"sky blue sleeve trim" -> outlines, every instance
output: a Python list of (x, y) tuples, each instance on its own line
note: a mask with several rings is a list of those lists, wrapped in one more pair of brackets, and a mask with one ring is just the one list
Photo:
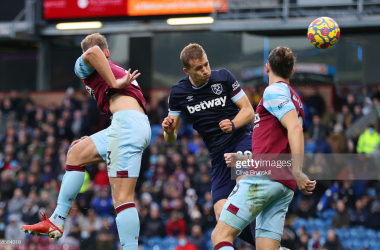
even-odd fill
[(86, 65), (82, 58), (82, 56), (80, 56), (76, 62), (75, 67), (75, 72), (77, 76), (81, 79), (85, 79), (92, 74), (95, 70), (96, 69), (92, 69)]
[(244, 96), (245, 96), (245, 91), (244, 93), (243, 89), (241, 89), (238, 94), (236, 94), (233, 98), (232, 96), (231, 101), (235, 103), (239, 100)]
[(294, 106), (286, 110), (283, 111), (281, 115), (276, 115), (276, 116), (280, 122), (282, 118), (285, 114), (294, 109), (296, 109), (294, 105), (292, 105)]
[(169, 108), (169, 115), (175, 116), (179, 116), (181, 113), (181, 111), (171, 111)]

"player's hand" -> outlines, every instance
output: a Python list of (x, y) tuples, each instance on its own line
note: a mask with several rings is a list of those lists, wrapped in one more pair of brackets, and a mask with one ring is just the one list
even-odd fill
[(127, 87), (127, 86), (135, 80), (138, 79), (136, 78), (142, 74), (138, 73), (138, 70), (136, 70), (131, 74), (130, 75), (131, 70), (130, 68), (125, 76), (121, 78), (116, 80), (117, 88), (120, 89)]
[(172, 117), (174, 116), (168, 115), (164, 120), (162, 124), (163, 130), (167, 133), (173, 133), (176, 127), (176, 122), (174, 118)]
[(313, 190), (315, 189), (316, 185), (316, 181), (312, 181), (303, 173), (300, 174), (296, 176), (295, 176), (298, 187), (301, 191), (303, 193), (306, 195), (311, 195)]
[(88, 136), (84, 136), (80, 138), (81, 139), (76, 140), (71, 143), (71, 147), (72, 147), (82, 141), (86, 139), (87, 137), (88, 139)]
[(224, 154), (225, 160), (227, 167), (236, 167), (236, 161), (243, 160), (248, 160), (248, 157), (237, 153), (226, 153)]
[(232, 124), (230, 120), (228, 119), (224, 119), (226, 120), (222, 120), (219, 124), (219, 125), (223, 132), (228, 133), (232, 132)]

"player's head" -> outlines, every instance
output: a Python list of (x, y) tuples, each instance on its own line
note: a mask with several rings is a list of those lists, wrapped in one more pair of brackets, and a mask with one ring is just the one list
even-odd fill
[(81, 46), (83, 53), (87, 51), (90, 48), (97, 45), (103, 51), (107, 58), (109, 58), (109, 54), (108, 45), (107, 41), (105, 37), (99, 33), (94, 33), (89, 35), (81, 41)]
[(185, 73), (189, 75), (195, 83), (200, 84), (208, 82), (211, 74), (211, 69), (207, 57), (206, 53), (201, 45), (195, 43), (191, 43), (184, 48), (180, 54), (180, 58), (184, 67), (183, 69)]
[(270, 74), (273, 74), (284, 79), (289, 79), (293, 74), (295, 70), (294, 67), (296, 60), (296, 58), (292, 50), (287, 47), (283, 46), (279, 46), (271, 51), (267, 59), (266, 69), (269, 76), (270, 78)]

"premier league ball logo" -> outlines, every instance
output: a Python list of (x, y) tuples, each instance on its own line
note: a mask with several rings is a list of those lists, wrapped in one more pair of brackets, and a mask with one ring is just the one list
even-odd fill
[(212, 90), (215, 94), (219, 95), (221, 94), (223, 90), (222, 85), (221, 83), (219, 83), (211, 85)]

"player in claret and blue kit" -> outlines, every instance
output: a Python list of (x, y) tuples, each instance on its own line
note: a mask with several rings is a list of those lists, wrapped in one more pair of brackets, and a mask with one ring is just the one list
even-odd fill
[[(295, 56), (289, 48), (280, 46), (270, 52), (267, 60), (266, 69), (268, 76), (269, 86), (265, 89), (263, 97), (256, 110), (252, 140), (252, 158), (260, 162), (260, 160), (276, 159), (276, 157), (292, 157), (290, 165), (286, 164), (277, 166), (251, 165), (247, 172), (252, 175), (239, 176), (235, 189), (225, 204), (218, 223), (212, 234), (212, 240), (215, 250), (234, 250), (232, 243), (239, 233), (256, 218), (256, 250), (277, 250), (282, 236), (285, 217), (297, 184), (300, 190), (307, 195), (311, 195), (317, 182), (310, 180), (302, 171), (304, 148), (304, 140), (302, 126), (304, 122), (304, 111), (299, 97), (289, 85), (289, 79), (294, 72)], [(231, 166), (237, 160), (247, 160), (248, 157), (243, 157), (233, 153), (227, 153), (225, 157), (227, 165)], [(256, 173), (270, 173), (268, 174), (251, 174)]]
[[(162, 124), (164, 131), (164, 137), (167, 142), (172, 143), (176, 140), (180, 119), (181, 112), (185, 113), (190, 122), (203, 139), (210, 153), (212, 160), (212, 172), (211, 176), (212, 196), (216, 218), (218, 219), (226, 200), (237, 182), (231, 178), (231, 171), (227, 166), (224, 160), (224, 153), (229, 152), (237, 152), (247, 155), (251, 154), (251, 138), (252, 128), (250, 123), (254, 116), (254, 111), (246, 95), (233, 75), (227, 69), (215, 70), (211, 71), (208, 59), (206, 54), (202, 47), (198, 44), (190, 44), (182, 50), (180, 58), (184, 67), (183, 70), (188, 76), (172, 87), (169, 98), (169, 115), (164, 120)], [(240, 238), (254, 245), (254, 238), (249, 226), (240, 234)]]
[(84, 137), (72, 143), (72, 148), (68, 151), (67, 158), (66, 172), (63, 179), (55, 211), (49, 219), (42, 213), (43, 221), (34, 225), (22, 225), (22, 231), (35, 235), (44, 235), (58, 239), (63, 235), (64, 223), (70, 209), (83, 184), (86, 165), (102, 162), (107, 162), (107, 167), (112, 193), (113, 201), (117, 216), (116, 220), (120, 241), (124, 250), (138, 250), (139, 218), (134, 202), (134, 190), (140, 169), (142, 152), (150, 144), (151, 131), (149, 121), (145, 109), (145, 100), (139, 86), (135, 80), (139, 75), (136, 70), (133, 74), (108, 59), (110, 54), (106, 38), (97, 32), (86, 37), (81, 44), (83, 53), (75, 63), (75, 73), (82, 80), (88, 92), (96, 99), (98, 109), (113, 117), (110, 127), (89, 137)]

